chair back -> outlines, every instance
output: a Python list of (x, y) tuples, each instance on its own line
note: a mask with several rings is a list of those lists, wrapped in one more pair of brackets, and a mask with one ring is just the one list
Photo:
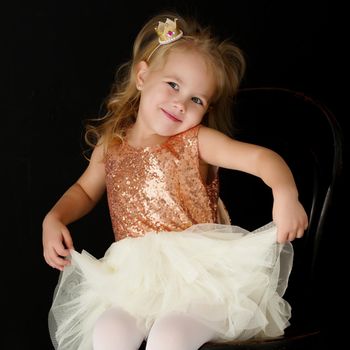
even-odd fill
[[(320, 324), (321, 303), (322, 273), (321, 269), (322, 249), (327, 249), (323, 245), (331, 235), (335, 193), (338, 189), (342, 171), (342, 158), (343, 143), (341, 129), (336, 119), (330, 110), (320, 102), (300, 92), (280, 88), (269, 87), (265, 88), (249, 88), (240, 90), (235, 103), (233, 125), (233, 138), (265, 146), (280, 154), (291, 168), (299, 190), (299, 197), (309, 216), (309, 226), (303, 238), (293, 241), (294, 253), (294, 263), (285, 297), (292, 306), (291, 330), (319, 329)], [(220, 169), (221, 197), (227, 208), (233, 224), (252, 230), (267, 223), (272, 220), (272, 195), (270, 189), (257, 177), (226, 169)]]

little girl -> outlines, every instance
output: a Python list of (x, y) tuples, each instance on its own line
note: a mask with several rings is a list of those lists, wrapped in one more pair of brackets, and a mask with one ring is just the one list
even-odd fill
[[(108, 101), (108, 112), (97, 124), (91, 124), (86, 135), (93, 149), (88, 167), (48, 213), (43, 222), (43, 243), (45, 260), (49, 265), (62, 271), (49, 315), (53, 345), (60, 350), (137, 350), (145, 339), (147, 350), (196, 350), (205, 342), (280, 336), (289, 324), (290, 306), (282, 297), (286, 288), (293, 258), (292, 240), (302, 237), (307, 224), (307, 216), (298, 198), (298, 192), (290, 169), (277, 153), (265, 148), (237, 141), (216, 130), (230, 117), (232, 100), (238, 88), (245, 66), (241, 51), (232, 42), (219, 40), (193, 20), (186, 20), (176, 14), (158, 15), (145, 24), (135, 40), (132, 60), (127, 64)], [(234, 169), (258, 176), (271, 188), (274, 200), (271, 223), (253, 232), (231, 225), (224, 207), (218, 196), (218, 167)], [(106, 189), (115, 241), (100, 260), (84, 252), (75, 251), (67, 225), (87, 214), (102, 196)]]

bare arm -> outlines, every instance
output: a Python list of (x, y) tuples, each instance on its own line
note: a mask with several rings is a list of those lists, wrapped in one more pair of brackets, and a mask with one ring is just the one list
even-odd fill
[(102, 146), (99, 146), (94, 149), (89, 165), (81, 176), (62, 196), (44, 218), (43, 223), (43, 232), (42, 236), (43, 240), (44, 256), (47, 263), (51, 266), (62, 270), (69, 262), (66, 258), (69, 254), (69, 250), (73, 248), (73, 242), (69, 231), (67, 225), (79, 219), (92, 210), (102, 196), (105, 190), (105, 175), (102, 150)]
[(198, 134), (199, 144), (199, 150), (201, 159), (209, 164), (225, 168), (242, 171), (256, 176), (262, 179), (272, 190), (274, 201), (272, 216), (278, 230), (278, 241), (282, 243), (288, 240), (290, 241), (296, 238), (302, 237), (308, 223), (306, 212), (298, 199), (298, 193), (294, 178), (290, 169), (284, 160), (275, 152), (264, 147), (234, 140), (215, 130), (204, 127), (201, 127)]

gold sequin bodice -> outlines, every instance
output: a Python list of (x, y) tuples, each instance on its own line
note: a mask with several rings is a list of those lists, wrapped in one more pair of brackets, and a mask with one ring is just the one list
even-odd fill
[(134, 148), (125, 141), (122, 145), (110, 149), (107, 154), (106, 163), (106, 176), (107, 196), (115, 239), (119, 240), (126, 237), (139, 237), (150, 231), (156, 232), (165, 231), (180, 231), (198, 223), (209, 223), (216, 222), (216, 214), (218, 198), (218, 179), (216, 175), (210, 183), (205, 184), (201, 178), (199, 167), (198, 136), (199, 125), (180, 134), (171, 137), (164, 143), (160, 145), (142, 148)]

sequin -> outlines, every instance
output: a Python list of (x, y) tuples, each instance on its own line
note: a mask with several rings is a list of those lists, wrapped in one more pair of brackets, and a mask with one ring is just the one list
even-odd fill
[(106, 177), (107, 195), (113, 229), (116, 241), (128, 237), (138, 237), (143, 235), (147, 232), (176, 231), (182, 231), (196, 223), (211, 223), (216, 222), (216, 216), (218, 197), (218, 179), (217, 175), (207, 184), (202, 181), (199, 168), (198, 143), (198, 136), (199, 125), (180, 134), (170, 137), (163, 145), (141, 148), (134, 148), (125, 141), (122, 145), (112, 147), (107, 153), (106, 164)]

